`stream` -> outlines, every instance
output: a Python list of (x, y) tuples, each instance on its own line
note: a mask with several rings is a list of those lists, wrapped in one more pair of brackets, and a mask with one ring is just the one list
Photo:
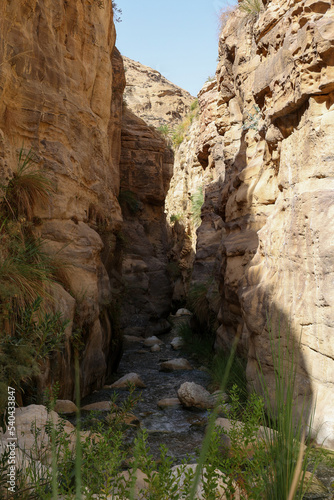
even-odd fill
[[(189, 409), (181, 406), (167, 407), (161, 410), (158, 406), (159, 401), (166, 398), (177, 398), (177, 391), (183, 382), (194, 382), (205, 387), (209, 384), (210, 378), (206, 371), (200, 368), (190, 356), (179, 350), (173, 350), (170, 343), (178, 335), (172, 329), (169, 333), (158, 336), (162, 343), (160, 352), (151, 352), (150, 347), (143, 346), (145, 338), (140, 341), (126, 341), (124, 347), (124, 353), (115, 378), (117, 380), (126, 374), (133, 372), (137, 373), (145, 384), (147, 388), (135, 389), (134, 396), (141, 394), (141, 398), (134, 408), (133, 412), (140, 422), (140, 427), (146, 429), (148, 434), (148, 440), (153, 458), (158, 459), (160, 454), (159, 449), (160, 444), (165, 444), (169, 451), (169, 455), (178, 463), (188, 455), (196, 457), (196, 449), (200, 448), (203, 438), (208, 417), (208, 411), (194, 408)], [(115, 392), (117, 396), (116, 404), (120, 404), (130, 395), (126, 389), (100, 389), (82, 400), (82, 405), (103, 401), (109, 401)], [(160, 363), (174, 358), (187, 358), (194, 370), (179, 370), (171, 372), (165, 372), (159, 371)]]
[[(169, 333), (158, 336), (162, 343), (160, 352), (151, 352), (151, 348), (144, 346), (145, 339), (136, 341), (128, 337), (124, 344), (124, 353), (116, 375), (114, 381), (129, 373), (137, 373), (145, 384), (147, 388), (135, 389), (134, 396), (141, 396), (133, 411), (140, 423), (140, 427), (146, 429), (151, 453), (156, 461), (160, 459), (160, 445), (164, 444), (168, 448), (168, 453), (175, 463), (180, 463), (184, 458), (189, 457), (195, 462), (202, 443), (208, 418), (208, 411), (194, 408), (185, 408), (180, 405), (161, 409), (158, 405), (159, 401), (166, 398), (177, 398), (177, 391), (184, 382), (194, 382), (206, 388), (210, 382), (210, 376), (192, 357), (186, 354), (181, 350), (174, 350), (171, 345), (171, 341), (179, 335), (174, 328)], [(327, 489), (327, 493), (323, 490), (306, 494), (303, 498), (308, 500), (323, 499), (329, 499), (334, 500), (334, 470), (332, 466), (320, 463), (317, 469), (316, 475)], [(83, 399), (82, 406), (93, 403), (110, 400), (116, 392), (117, 396), (116, 403), (119, 405), (129, 397), (129, 391), (123, 389), (105, 388), (91, 394)], [(177, 358), (186, 358), (192, 366), (194, 370), (180, 370), (169, 372), (159, 371), (160, 363)], [(124, 435), (129, 442), (133, 440), (139, 428), (132, 428)], [(89, 415), (89, 411), (82, 411), (83, 419)], [(314, 468), (310, 463), (308, 468), (311, 472)]]

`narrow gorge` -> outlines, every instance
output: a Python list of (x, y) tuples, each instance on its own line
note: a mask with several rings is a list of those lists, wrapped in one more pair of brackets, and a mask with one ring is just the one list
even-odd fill
[[(155, 387), (154, 397), (163, 397), (160, 391), (193, 381), (209, 387), (209, 373), (198, 362), (190, 379), (185, 371), (175, 372), (171, 383), (153, 373), (142, 349), (156, 345), (148, 339), (155, 337), (159, 346), (151, 356), (157, 366), (180, 356), (165, 346), (178, 336), (177, 323), (189, 324), (195, 332), (211, 330), (212, 358), (220, 351), (230, 353), (234, 348), (245, 369), (248, 391), (263, 395), (265, 382), (271, 403), (275, 406), (277, 367), (271, 353), (283, 348), (283, 364), (293, 351), (295, 366), (294, 411), (312, 423), (310, 435), (316, 445), (334, 451), (334, 114), (334, 6), (330, 0), (264, 0), (257, 12), (248, 12), (237, 6), (226, 17), (219, 38), (219, 56), (215, 77), (206, 82), (196, 97), (170, 82), (157, 71), (120, 54), (116, 47), (116, 33), (112, 2), (105, 0), (3, 0), (0, 7), (0, 144), (1, 220), (0, 239), (1, 398), (1, 414), (7, 402), (7, 385), (15, 385), (18, 406), (44, 405), (42, 394), (57, 387), (57, 400), (76, 401), (76, 359), (79, 363), (80, 396), (86, 404), (107, 389), (136, 362)], [(41, 295), (48, 315), (60, 313), (64, 326), (62, 345), (36, 361), (39, 370), (29, 372), (19, 358), (8, 363), (4, 355), (19, 311)], [(27, 160), (28, 167), (47, 178), (48, 196), (13, 208), (10, 188)], [(14, 265), (33, 241), (43, 248), (37, 259), (51, 259), (55, 276), (40, 285), (37, 279), (15, 274)], [(152, 418), (153, 392), (141, 406), (142, 418)], [(171, 426), (189, 430), (178, 408)], [(189, 452), (203, 439), (196, 429), (190, 432)], [(16, 362), (25, 368), (15, 381), (7, 373)], [(211, 402), (194, 419), (206, 423)]]

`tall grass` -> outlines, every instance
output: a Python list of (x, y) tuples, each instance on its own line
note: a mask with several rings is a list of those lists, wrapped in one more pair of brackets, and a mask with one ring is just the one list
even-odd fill
[(244, 12), (248, 15), (252, 16), (256, 16), (259, 14), (263, 7), (262, 1), (260, 0), (243, 0), (239, 5), (239, 9)]
[(271, 465), (269, 475), (266, 467), (261, 470), (261, 474), (265, 481), (265, 492), (266, 498), (277, 500), (290, 497), (298, 500), (302, 499), (306, 489), (305, 480), (305, 472), (311, 449), (309, 438), (305, 442), (305, 435), (311, 434), (314, 411), (312, 407), (312, 401), (308, 401), (305, 396), (302, 401), (298, 401), (299, 391), (297, 385), (298, 356), (300, 349), (300, 342), (294, 338), (288, 327), (283, 334), (279, 326), (279, 337), (275, 343), (273, 331), (270, 325), (268, 326), (275, 383), (273, 400), (260, 363), (259, 364), (260, 369), (259, 376), (265, 403), (266, 415), (276, 431), (274, 437), (266, 426), (265, 431), (265, 438), (267, 450)]
[(17, 171), (13, 173), (13, 176), (6, 185), (0, 186), (2, 189), (4, 202), (2, 207), (3, 211), (6, 205), (8, 215), (13, 215), (16, 219), (19, 217), (25, 217), (30, 221), (33, 216), (33, 211), (37, 204), (45, 205), (48, 201), (50, 195), (53, 190), (51, 181), (46, 177), (44, 172), (40, 169), (35, 167), (38, 161), (38, 159), (31, 149), (27, 153), (22, 148), (19, 153)]
[(192, 218), (194, 224), (196, 228), (200, 226), (201, 222), (201, 212), (202, 206), (204, 202), (204, 197), (203, 188), (199, 187), (195, 193), (191, 196)]

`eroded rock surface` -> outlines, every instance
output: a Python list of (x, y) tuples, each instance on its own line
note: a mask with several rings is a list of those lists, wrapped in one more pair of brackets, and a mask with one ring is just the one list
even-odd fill
[(59, 357), (51, 375), (50, 366), (45, 367), (41, 388), (55, 379), (61, 379), (61, 398), (73, 398), (74, 392), (73, 356), (71, 342), (73, 328), (80, 328), (85, 346), (81, 361), (81, 389), (83, 394), (102, 386), (107, 373), (115, 367), (119, 349), (119, 341), (115, 336), (109, 307), (113, 299), (107, 271), (101, 257), (103, 242), (97, 231), (102, 228), (108, 236), (109, 253), (115, 250), (115, 234), (120, 228), (122, 217), (118, 200), (122, 94), (125, 83), (122, 61), (115, 47), (115, 32), (112, 13), (111, 2), (104, 2), (103, 9), (98, 7), (98, 2), (60, 1), (47, 0), (43, 2), (31, 0), (25, 2), (4, 0), (1, 5), (0, 118), (0, 170), (1, 180), (16, 171), (18, 152), (22, 146), (35, 152), (39, 167), (43, 167), (55, 185), (55, 192), (47, 207), (36, 210), (36, 234), (45, 240), (48, 251), (53, 253), (63, 248), (60, 257), (67, 265), (63, 268), (67, 275), (67, 291), (59, 287), (54, 291), (57, 307), (70, 322), (67, 332), (67, 342), (63, 355)]
[(125, 285), (122, 313), (122, 325), (126, 334), (150, 336), (168, 331), (170, 326), (166, 319), (170, 309), (171, 287), (167, 271), (167, 256), (168, 246), (166, 220), (164, 212), (164, 202), (173, 168), (173, 153), (161, 136), (143, 121), (127, 109), (123, 117), (122, 140), (122, 155), (120, 164), (121, 176), (121, 186), (120, 197), (123, 211), (124, 221), (122, 232), (123, 247), (122, 274)]
[[(220, 324), (217, 334), (217, 346), (230, 347), (237, 335), (239, 339), (239, 352), (248, 358), (247, 374), (249, 382), (261, 390), (256, 374), (259, 359), (269, 386), (274, 389), (273, 370), (269, 339), (271, 330), (276, 350), (281, 335), (285, 346), (287, 324), (294, 339), (301, 338), (301, 346), (298, 350), (297, 395), (316, 401), (315, 426), (318, 442), (334, 447), (334, 383), (333, 309), (334, 303), (333, 272), (334, 250), (332, 238), (333, 230), (334, 158), (332, 151), (334, 132), (334, 74), (332, 70), (334, 58), (334, 10), (330, 2), (293, 2), (278, 0), (269, 2), (258, 16), (248, 16), (237, 9), (230, 17), (220, 37), (219, 46), (220, 56), (217, 73), (215, 124), (217, 135), (209, 119), (201, 133), (197, 150), (198, 158), (203, 166), (219, 162), (218, 196), (213, 204), (207, 197), (201, 214), (209, 210), (215, 214), (208, 226), (204, 215), (198, 235), (196, 265), (203, 269), (203, 256), (220, 268), (221, 305), (218, 317)], [(209, 232), (215, 231), (220, 248), (209, 247), (208, 242), (216, 237)], [(206, 105), (212, 110), (212, 102)]]
[(190, 93), (172, 83), (157, 71), (140, 63), (123, 56), (124, 65), (126, 73), (126, 86), (124, 96), (125, 102), (132, 112), (143, 119), (147, 124), (152, 125), (157, 128), (163, 125), (174, 126), (182, 120), (189, 110), (191, 104), (194, 99)]

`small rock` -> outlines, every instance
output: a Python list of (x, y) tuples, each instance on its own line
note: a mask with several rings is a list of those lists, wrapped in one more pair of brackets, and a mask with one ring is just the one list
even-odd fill
[(214, 404), (210, 394), (205, 388), (193, 382), (184, 382), (180, 387), (178, 391), (178, 397), (182, 404), (186, 407), (194, 407), (204, 409), (214, 408)]
[(306, 470), (304, 480), (304, 485), (308, 484), (307, 490), (304, 497), (302, 497), (306, 500), (325, 498), (329, 498), (326, 496), (328, 495), (328, 491), (324, 484), (316, 477), (310, 472)]
[(179, 399), (177, 398), (166, 398), (161, 400), (157, 403), (160, 409), (168, 408), (177, 407), (181, 405), (181, 403)]
[[(134, 474), (136, 478), (135, 484), (134, 491), (135, 496), (134, 497), (135, 499), (140, 498), (142, 498), (140, 491), (146, 491), (148, 488), (148, 478), (146, 474), (144, 473), (139, 469), (137, 469)], [(124, 483), (125, 485), (129, 484), (129, 481), (132, 476), (133, 469), (128, 470), (130, 471), (124, 471), (118, 475), (120, 476), (118, 477), (123, 477), (124, 479)], [(153, 470), (152, 475), (157, 474)]]
[(120, 379), (111, 385), (111, 388), (128, 389), (130, 384), (140, 388), (145, 388), (146, 386), (138, 374), (134, 373), (129, 373), (120, 378)]
[(158, 338), (159, 337), (153, 336), (145, 339), (144, 344), (146, 347), (150, 347), (154, 345), (159, 345), (163, 344), (163, 341)]
[(215, 403), (222, 403), (227, 402), (229, 398), (227, 394), (219, 390), (213, 392), (211, 396), (213, 399)]
[(183, 358), (178, 358), (170, 360), (160, 363), (160, 371), (169, 372), (179, 370), (191, 370), (193, 369), (189, 362), (185, 359)]
[(188, 315), (191, 316), (193, 315), (190, 311), (184, 308), (180, 308), (180, 310), (179, 308), (175, 315), (176, 317)]
[(100, 401), (102, 402), (97, 402), (86, 405), (82, 407), (82, 410), (89, 411), (110, 411), (114, 405), (110, 402), (112, 401)]
[(176, 337), (171, 341), (171, 345), (174, 350), (179, 350), (184, 346), (184, 342), (183, 338), (179, 336), (180, 337)]
[(160, 345), (156, 344), (154, 344), (150, 349), (151, 352), (160, 352), (161, 350), (161, 349)]
[(60, 413), (69, 414), (77, 412), (78, 409), (74, 402), (73, 402), (69, 400), (57, 400), (54, 409), (55, 412)]
[[(135, 426), (139, 426), (140, 424), (140, 420), (134, 414), (130, 413), (126, 413), (126, 414), (122, 416), (122, 421), (126, 424), (133, 427)], [(112, 425), (117, 417), (117, 413), (111, 413), (106, 416), (105, 421), (108, 425)]]

